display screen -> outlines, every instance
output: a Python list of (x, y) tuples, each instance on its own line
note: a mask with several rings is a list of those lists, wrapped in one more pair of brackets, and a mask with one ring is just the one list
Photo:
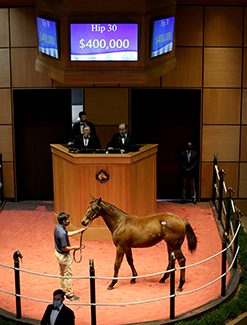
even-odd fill
[(54, 21), (49, 20), (37, 17), (38, 42), (39, 50), (39, 51), (45, 54), (58, 59), (58, 50), (57, 33), (57, 29), (56, 22)]
[(152, 45), (151, 50), (151, 57), (155, 57), (171, 51), (172, 51), (173, 45), (173, 39), (174, 29), (175, 17), (171, 17), (159, 20), (155, 20), (153, 23)]
[(95, 24), (97, 23), (85, 24), (77, 23), (75, 24), (70, 24), (70, 33), (71, 55), (71, 61), (138, 61), (138, 23), (119, 23)]

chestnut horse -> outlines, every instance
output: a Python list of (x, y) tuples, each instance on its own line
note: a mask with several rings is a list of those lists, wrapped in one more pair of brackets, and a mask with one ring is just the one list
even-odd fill
[[(168, 259), (169, 263), (167, 269), (168, 271), (170, 268), (170, 256), (171, 252), (175, 252), (175, 257), (181, 267), (185, 266), (185, 258), (181, 250), (181, 246), (184, 240), (185, 235), (187, 235), (188, 245), (189, 250), (192, 252), (196, 249), (197, 243), (197, 239), (193, 230), (189, 223), (181, 217), (171, 213), (163, 213), (139, 217), (134, 215), (130, 215), (125, 213), (111, 204), (101, 200), (101, 198), (97, 199), (92, 197), (93, 200), (90, 203), (84, 216), (81, 221), (82, 225), (87, 226), (91, 221), (101, 215), (112, 234), (113, 241), (116, 247), (116, 257), (114, 267), (114, 278), (117, 278), (122, 261), (125, 253), (129, 265), (132, 271), (133, 277), (137, 277), (137, 272), (134, 266), (131, 247), (149, 247), (154, 245), (164, 239), (167, 244), (168, 250)], [(185, 270), (184, 268), (180, 270), (180, 283), (177, 290), (181, 292), (185, 279)], [(166, 272), (159, 282), (163, 284), (169, 276), (169, 272)], [(112, 289), (117, 282), (117, 279), (113, 279), (108, 289)], [(132, 278), (131, 283), (135, 283), (135, 278)]]

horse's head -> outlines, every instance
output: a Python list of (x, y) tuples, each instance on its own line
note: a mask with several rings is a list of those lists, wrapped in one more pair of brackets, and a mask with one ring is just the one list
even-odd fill
[(87, 226), (92, 220), (96, 218), (100, 215), (101, 205), (101, 198), (97, 199), (96, 199), (92, 197), (92, 200), (88, 206), (87, 210), (82, 219), (81, 218), (81, 222), (83, 226)]

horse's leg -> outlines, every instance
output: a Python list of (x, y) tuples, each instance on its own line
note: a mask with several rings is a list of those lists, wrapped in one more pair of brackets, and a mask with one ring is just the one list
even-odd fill
[[(114, 278), (116, 278), (118, 277), (118, 273), (123, 259), (124, 254), (124, 250), (120, 247), (117, 247), (116, 253), (116, 257), (114, 267)], [(113, 289), (114, 285), (117, 283), (117, 279), (113, 279), (111, 283), (108, 287), (108, 291), (109, 290)]]
[[(132, 251), (130, 247), (126, 252), (125, 254), (126, 254), (127, 261), (132, 271), (132, 273), (133, 277), (137, 276), (137, 272), (134, 266), (133, 262)], [(131, 279), (130, 283), (133, 284), (137, 281), (136, 280), (134, 277), (133, 279)]]
[[(181, 249), (178, 250), (176, 250), (175, 255), (175, 256), (178, 262), (180, 267), (184, 267), (186, 262), (186, 260), (181, 250)], [(185, 269), (181, 269), (180, 272), (180, 283), (177, 289), (177, 291), (182, 291), (182, 288), (185, 282)]]
[[(170, 255), (171, 251), (168, 245), (167, 244), (168, 252), (168, 265), (166, 271), (170, 270), (171, 266), (170, 259)], [(163, 277), (160, 279), (159, 283), (164, 283), (167, 278), (169, 278), (170, 273), (168, 272), (166, 273), (165, 273)]]

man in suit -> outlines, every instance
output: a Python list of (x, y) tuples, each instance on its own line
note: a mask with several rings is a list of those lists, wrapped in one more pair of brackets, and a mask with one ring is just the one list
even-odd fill
[(61, 290), (59, 289), (53, 292), (53, 304), (49, 304), (47, 307), (40, 324), (43, 325), (74, 325), (75, 323), (75, 316), (73, 311), (69, 308), (63, 304), (65, 293)]
[(76, 123), (75, 123), (72, 129), (72, 133), (70, 137), (68, 145), (71, 145), (73, 141), (74, 141), (76, 136), (79, 135), (83, 134), (83, 130), (86, 125), (90, 126), (91, 134), (96, 134), (96, 131), (94, 123), (87, 121), (87, 116), (86, 112), (82, 111), (78, 113), (80, 114), (79, 115), (80, 121)]
[(74, 146), (76, 148), (79, 150), (87, 149), (91, 149), (95, 150), (97, 149), (101, 149), (101, 145), (100, 142), (98, 135), (94, 134), (91, 134), (90, 126), (86, 125), (85, 125), (83, 129), (83, 133), (82, 135), (78, 135), (75, 137)]
[(121, 152), (129, 152), (131, 149), (131, 145), (135, 144), (134, 141), (134, 136), (128, 132), (128, 127), (126, 123), (120, 123), (119, 126), (119, 132), (114, 134), (111, 140), (107, 145), (107, 148), (110, 149), (117, 148), (121, 149)]
[(186, 144), (186, 148), (180, 152), (179, 158), (180, 168), (181, 166), (182, 180), (182, 203), (186, 203), (186, 194), (188, 182), (189, 182), (190, 186), (191, 196), (193, 204), (197, 204), (196, 197), (195, 180), (198, 164), (198, 156), (196, 151), (192, 150), (192, 141), (189, 139), (187, 139)]

